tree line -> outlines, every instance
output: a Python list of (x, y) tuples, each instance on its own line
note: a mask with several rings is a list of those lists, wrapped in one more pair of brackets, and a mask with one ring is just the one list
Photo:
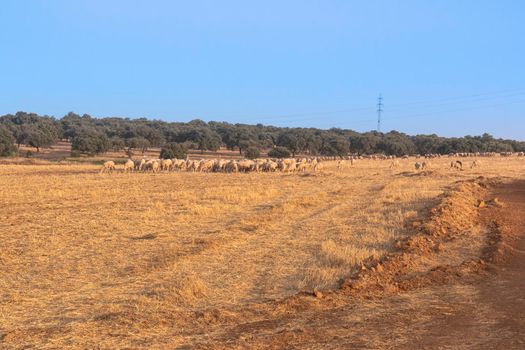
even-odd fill
[(457, 138), (447, 138), (434, 135), (420, 135), (412, 136), (396, 131), (384, 133), (373, 131), (362, 133), (346, 129), (289, 128), (263, 125), (231, 124), (226, 122), (204, 121), (197, 119), (186, 123), (144, 119), (114, 118), (95, 118), (85, 114), (81, 116), (72, 112), (59, 119), (47, 116), (41, 116), (34, 113), (19, 112), (0, 116), (0, 156), (8, 156), (16, 154), (22, 144), (34, 148), (37, 153), (42, 148), (50, 147), (59, 140), (66, 140), (72, 143), (72, 156), (101, 154), (111, 151), (123, 151), (130, 157), (135, 154), (142, 154), (151, 148), (161, 148), (161, 155), (166, 158), (177, 157), (183, 158), (188, 150), (216, 151), (222, 146), (251, 158), (259, 156), (261, 150), (268, 150), (271, 157), (286, 157), (300, 154), (334, 156), (344, 156), (350, 154), (373, 154), (402, 155), (438, 153), (443, 154), (466, 152), (525, 152), (525, 142), (495, 138), (486, 133), (480, 136), (468, 136)]

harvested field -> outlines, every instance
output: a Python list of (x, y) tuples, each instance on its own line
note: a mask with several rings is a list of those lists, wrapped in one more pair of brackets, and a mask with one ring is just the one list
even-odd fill
[[(398, 167), (390, 169), (390, 161), (362, 160), (340, 171), (333, 162), (318, 173), (293, 174), (271, 173), (226, 174), (222, 173), (132, 173), (98, 174), (99, 166), (44, 163), (32, 165), (0, 165), (0, 345), (10, 348), (37, 347), (124, 348), (175, 348), (179, 346), (208, 348), (259, 347), (275, 342), (275, 347), (285, 347), (288, 341), (298, 347), (313, 341), (317, 333), (307, 322), (331, 328), (334, 337), (372, 312), (376, 318), (379, 311), (360, 298), (365, 294), (372, 299), (385, 294), (390, 298), (412, 298), (414, 292), (434, 284), (425, 280), (426, 271), (440, 271), (441, 266), (461, 266), (460, 280), (485, 269), (462, 263), (473, 261), (486, 254), (488, 231), (478, 220), (477, 199), (489, 200), (485, 187), (525, 178), (525, 159), (500, 157), (486, 160), (478, 167), (462, 170), (450, 169), (450, 158), (435, 159), (427, 170), (415, 171), (413, 159), (401, 160)], [(400, 249), (414, 255), (410, 268), (392, 272), (392, 278), (371, 282), (365, 275), (374, 273), (380, 260), (388, 276), (388, 259), (395, 260)], [(459, 187), (460, 191), (453, 194), (447, 218), (434, 215), (431, 209), (444, 204), (443, 194)], [(424, 229), (426, 233), (442, 230), (443, 222), (449, 229), (433, 238), (432, 244), (418, 242), (414, 233)], [(372, 334), (369, 344), (357, 342), (353, 345), (384, 347), (380, 334)], [(311, 348), (350, 346), (347, 339), (343, 342), (324, 343), (317, 341)], [(439, 285), (456, 282), (444, 272)], [(483, 186), (471, 181), (484, 176)], [(319, 291), (317, 299), (308, 295)], [(398, 279), (398, 271), (407, 278)], [(420, 254), (431, 249), (432, 255)]]

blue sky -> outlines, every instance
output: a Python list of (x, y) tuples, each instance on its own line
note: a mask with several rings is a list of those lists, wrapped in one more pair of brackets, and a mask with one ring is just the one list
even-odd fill
[(23, 110), (60, 117), (70, 111), (101, 117), (108, 116), (146, 117), (172, 121), (186, 121), (196, 119), (269, 124), (283, 126), (341, 127), (364, 131), (376, 128), (375, 103), (380, 92), (384, 96), (383, 131), (394, 129), (412, 134), (429, 133), (452, 136), (489, 132), (496, 136), (525, 140), (525, 0), (362, 1), (298, 0), (281, 1), (201, 0), (188, 1), (78, 0), (5, 0), (0, 3), (0, 115)]

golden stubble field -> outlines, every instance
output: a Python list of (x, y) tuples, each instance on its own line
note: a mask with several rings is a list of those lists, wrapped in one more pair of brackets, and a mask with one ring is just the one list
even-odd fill
[(436, 203), (437, 197), (456, 181), (480, 176), (525, 178), (525, 158), (503, 158), (483, 159), (480, 167), (461, 171), (449, 169), (450, 159), (446, 157), (432, 161), (431, 168), (423, 173), (414, 171), (414, 160), (401, 160), (399, 168), (389, 169), (390, 161), (364, 160), (338, 171), (334, 162), (318, 173), (293, 174), (269, 173), (232, 174), (215, 173), (98, 174), (98, 166), (55, 164), (33, 165), (0, 165), (0, 337), (7, 347), (92, 347), (96, 344), (106, 347), (148, 347), (169, 338), (174, 344), (191, 334), (191, 314), (217, 309), (228, 310), (285, 298), (301, 291), (323, 290), (337, 287), (341, 278), (348, 276), (359, 267), (360, 262), (372, 255), (382, 256), (393, 248), (394, 241), (405, 234), (405, 222), (423, 214)]

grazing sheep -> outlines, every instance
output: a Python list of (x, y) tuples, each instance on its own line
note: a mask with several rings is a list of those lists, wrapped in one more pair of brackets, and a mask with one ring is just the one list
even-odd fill
[(105, 162), (104, 162), (102, 167), (100, 171), (100, 173), (106, 173), (106, 172), (110, 173), (116, 169), (116, 167), (114, 161), (107, 161)]
[(262, 169), (262, 165), (263, 163), (259, 160), (255, 160), (257, 161), (254, 161), (250, 169), (251, 171), (258, 172)]
[(316, 159), (315, 162), (312, 162), (313, 166), (313, 171), (316, 172), (322, 170), (322, 166), (323, 166), (321, 162), (321, 161)]
[(189, 171), (194, 172), (198, 170), (200, 162), (196, 160), (189, 160), (189, 158), (186, 162), (186, 167), (188, 172)]
[(124, 172), (133, 172), (134, 168), (135, 168), (135, 164), (133, 160), (129, 159), (128, 159), (124, 165)]
[(186, 160), (179, 160), (178, 163), (178, 168), (180, 171), (184, 171), (187, 170), (187, 164)]
[(186, 160), (180, 159), (175, 159), (177, 158), (173, 159), (172, 160), (172, 170), (177, 171), (181, 171), (186, 170)]
[(262, 166), (262, 170), (266, 172), (274, 172), (277, 170), (278, 166), (278, 164), (277, 163), (270, 160), (270, 161), (265, 162)]
[(227, 162), (226, 160), (220, 159), (219, 160), (215, 160), (213, 166), (212, 171), (215, 172), (220, 172), (224, 171), (224, 168)]
[(186, 166), (186, 170), (189, 171), (195, 171), (194, 167), (193, 166), (193, 161), (188, 158), (185, 161)]
[(296, 170), (296, 160), (292, 158), (288, 159), (282, 159), (280, 164), (281, 164), (280, 168), (282, 172), (295, 172)]
[(146, 162), (147, 161), (143, 158), (144, 159), (136, 160), (134, 162), (134, 169), (138, 171), (142, 171), (144, 166)]
[(172, 170), (174, 170), (181, 171), (186, 169), (186, 161), (181, 159), (175, 159), (177, 158), (173, 159), (172, 160)]
[(158, 172), (160, 169), (160, 162), (157, 160), (150, 160), (146, 162), (144, 166), (144, 171), (150, 171), (154, 173)]
[(284, 162), (283, 163), (283, 159), (278, 159), (277, 162), (278, 166), (277, 169), (282, 172), (283, 172), (286, 166)]
[(270, 160), (258, 159), (256, 160), (258, 171), (264, 171), (263, 169), (264, 165)]
[(460, 170), (464, 169), (463, 168), (463, 163), (461, 161), (457, 160), (451, 162), (451, 166), (449, 167), (454, 168)]
[(230, 173), (236, 173), (240, 170), (239, 169), (237, 162), (238, 161), (232, 160), (228, 162), (227, 162), (224, 167), (225, 172)]
[(161, 159), (160, 162), (160, 169), (163, 171), (169, 171), (172, 165), (172, 163), (171, 159)]
[(256, 163), (250, 160), (243, 160), (238, 163), (238, 168), (239, 172), (248, 172), (252, 170), (255, 164)]
[(197, 170), (197, 171), (204, 172), (211, 172), (213, 169), (214, 163), (216, 163), (212, 160), (201, 160), (198, 165)]
[(474, 160), (471, 164), (471, 169), (477, 167), (481, 165), (481, 161), (479, 160)]
[(160, 167), (160, 162), (158, 160), (154, 160), (152, 166), (152, 170), (153, 172), (157, 172), (161, 170)]
[(307, 163), (305, 162), (301, 162), (296, 164), (296, 170), (299, 172), (303, 172), (303, 173), (305, 172), (307, 167)]

